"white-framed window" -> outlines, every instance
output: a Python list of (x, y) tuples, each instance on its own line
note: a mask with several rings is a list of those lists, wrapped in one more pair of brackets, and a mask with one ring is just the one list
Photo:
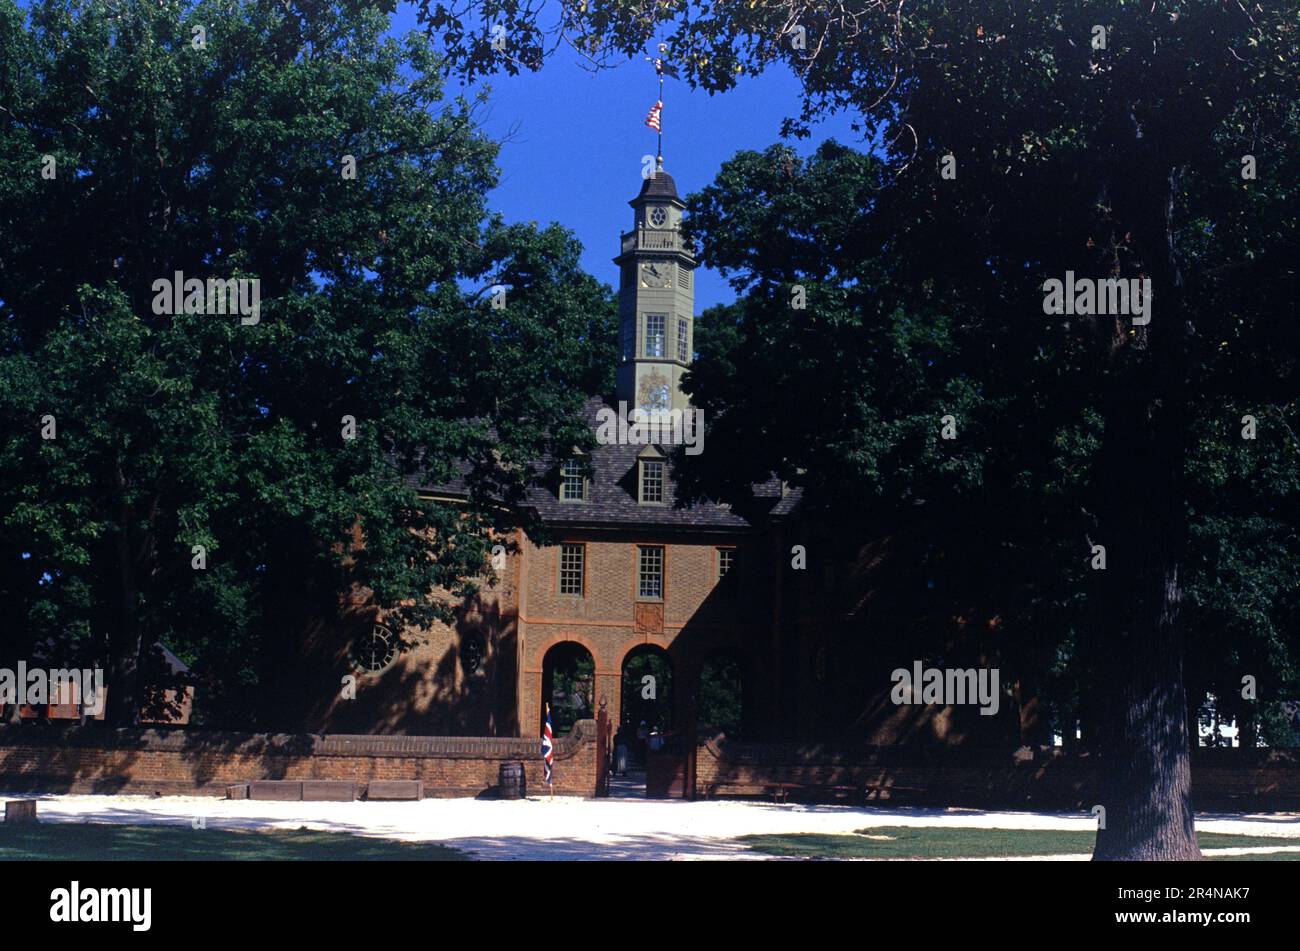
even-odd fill
[(644, 355), (648, 357), (663, 357), (665, 353), (665, 341), (667, 316), (662, 314), (647, 314), (646, 319), (645, 348)]
[(560, 595), (583, 597), (584, 590), (585, 545), (578, 543), (561, 544), (559, 567), (559, 591)]
[(645, 504), (655, 504), (664, 502), (664, 462), (659, 460), (643, 460), (640, 465), (640, 503)]
[(587, 480), (584, 471), (583, 463), (578, 459), (569, 459), (562, 462), (560, 476), (560, 501), (585, 501), (586, 497)]
[(725, 547), (717, 549), (717, 577), (720, 584), (732, 571), (736, 565), (737, 557), (737, 552), (735, 548), (729, 548)]
[(688, 338), (689, 330), (688, 321), (684, 318), (679, 317), (677, 324), (677, 357), (679, 362), (687, 362), (688, 356)]
[(638, 546), (638, 598), (661, 600), (663, 596), (663, 581), (664, 549), (660, 546)]

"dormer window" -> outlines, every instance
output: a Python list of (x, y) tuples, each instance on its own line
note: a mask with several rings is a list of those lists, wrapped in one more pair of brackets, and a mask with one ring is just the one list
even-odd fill
[(660, 460), (641, 460), (640, 465), (640, 504), (662, 504), (664, 500), (664, 471), (665, 463)]
[(567, 502), (578, 502), (587, 500), (587, 480), (582, 461), (576, 457), (564, 461), (561, 466), (560, 473), (560, 500)]

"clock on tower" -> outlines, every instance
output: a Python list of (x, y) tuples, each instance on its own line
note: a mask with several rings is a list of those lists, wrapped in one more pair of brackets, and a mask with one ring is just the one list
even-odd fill
[(618, 399), (633, 409), (658, 410), (687, 409), (690, 403), (679, 385), (693, 355), (693, 291), (690, 276), (696, 265), (692, 249), (685, 244), (681, 232), (683, 205), (673, 180), (660, 166), (644, 180), (639, 194), (629, 203), (634, 211), (633, 229), (622, 235), (620, 255), (614, 260), (620, 267), (620, 315), (624, 344), (622, 360), (617, 370)]

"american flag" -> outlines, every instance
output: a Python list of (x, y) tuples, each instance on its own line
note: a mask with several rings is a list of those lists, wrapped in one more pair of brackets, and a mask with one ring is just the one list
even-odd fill
[(546, 716), (542, 740), (541, 752), (544, 759), (544, 781), (548, 786), (552, 784), (553, 748), (553, 738), (549, 704), (546, 704)]
[(648, 113), (644, 124), (657, 132), (661, 132), (661, 124), (660, 119), (662, 108), (662, 102), (658, 100)]

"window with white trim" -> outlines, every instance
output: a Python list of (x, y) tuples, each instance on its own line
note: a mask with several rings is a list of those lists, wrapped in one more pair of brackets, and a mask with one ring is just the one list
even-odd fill
[(561, 501), (584, 501), (586, 497), (586, 478), (583, 463), (577, 459), (568, 459), (561, 464), (560, 497)]
[(639, 546), (638, 573), (638, 597), (645, 599), (663, 599), (663, 579), (664, 549), (660, 546)]
[(647, 314), (646, 319), (645, 348), (645, 357), (663, 357), (665, 353), (666, 315), (660, 314)]
[(645, 504), (656, 504), (664, 502), (664, 462), (656, 460), (642, 460), (641, 465), (640, 503)]
[(585, 546), (581, 544), (562, 544), (560, 550), (559, 579), (559, 594), (564, 595), (583, 597), (583, 592), (585, 553)]

